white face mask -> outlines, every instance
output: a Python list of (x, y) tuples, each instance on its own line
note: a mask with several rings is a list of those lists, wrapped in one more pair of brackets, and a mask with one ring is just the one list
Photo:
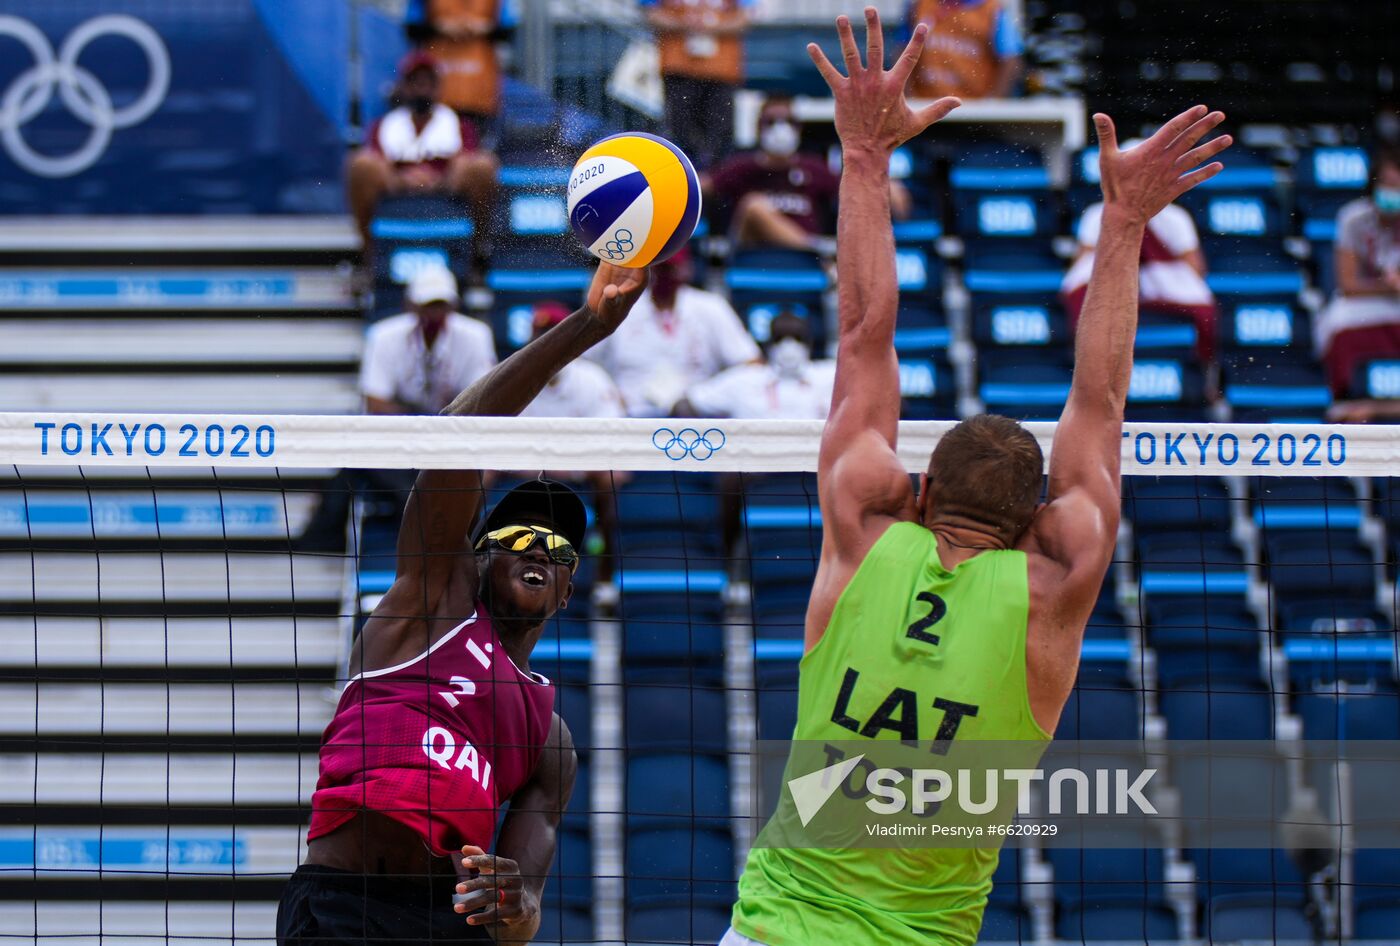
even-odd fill
[(794, 338), (784, 338), (770, 346), (768, 361), (778, 375), (783, 378), (800, 379), (810, 361), (810, 353), (806, 343)]
[(759, 143), (763, 151), (771, 155), (779, 157), (788, 157), (796, 152), (799, 144), (799, 133), (796, 125), (791, 122), (780, 121), (766, 127), (760, 132)]

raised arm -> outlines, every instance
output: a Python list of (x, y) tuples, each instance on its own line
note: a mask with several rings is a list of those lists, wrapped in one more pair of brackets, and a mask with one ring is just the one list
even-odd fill
[(837, 240), (839, 339), (832, 406), (823, 436), (819, 466), (823, 482), (823, 511), (829, 523), (863, 518), (867, 512), (889, 512), (888, 484), (893, 475), (904, 476), (894, 455), (900, 407), (899, 372), (893, 341), (898, 297), (888, 169), (891, 152), (957, 107), (959, 100), (947, 97), (915, 113), (904, 100), (904, 87), (922, 51), (928, 28), (920, 23), (895, 66), (886, 71), (880, 21), (874, 8), (866, 8), (867, 65), (863, 65), (848, 18), (838, 17), (837, 26), (848, 74), (843, 76), (815, 43), (807, 48), (835, 98), (835, 124), (843, 149)]
[(883, 36), (877, 11), (869, 6), (865, 11), (867, 34), (866, 64), (862, 62), (848, 17), (836, 20), (847, 72), (844, 76), (813, 42), (807, 51), (831, 89), (835, 102), (835, 124), (843, 149), (837, 239), (839, 333), (832, 405), (823, 434), (819, 462), (819, 486), (823, 523), (823, 557), (808, 619), (809, 647), (824, 628), (832, 606), (858, 564), (890, 520), (913, 511), (913, 488), (894, 454), (900, 408), (899, 367), (893, 344), (898, 297), (888, 169), (891, 152), (960, 105), (956, 98), (944, 98), (915, 113), (903, 96), (908, 79), (923, 50), (928, 27), (918, 25), (900, 58), (890, 70), (884, 68)]
[(1041, 511), (1023, 544), (1040, 551), (1064, 570), (1069, 580), (1082, 574), (1095, 595), (1116, 539), (1121, 500), (1120, 471), (1122, 424), (1133, 364), (1133, 349), (1137, 325), (1140, 250), (1147, 222), (1183, 193), (1222, 170), (1218, 161), (1200, 166), (1232, 144), (1228, 134), (1196, 146), (1225, 116), (1199, 105), (1175, 117), (1148, 140), (1128, 151), (1119, 151), (1112, 119), (1102, 113), (1094, 116), (1100, 147), (1101, 182), (1104, 198), (1102, 223), (1083, 311), (1077, 328), (1073, 383), (1054, 438), (1049, 473), (1048, 507)]
[[(626, 316), (646, 285), (646, 270), (624, 269), (602, 262), (594, 276), (586, 305), (552, 329), (503, 361), (459, 395), (441, 414), (451, 416), (514, 416), (529, 404), (558, 371), (613, 332)], [(417, 601), (421, 594), (423, 611), (406, 612), (412, 614), (428, 614), (441, 594), (464, 547), (483, 501), (482, 479), (480, 470), (425, 470), (420, 473), (406, 506), (398, 540), (398, 569), (395, 586), (404, 585), (399, 594), (410, 594)]]

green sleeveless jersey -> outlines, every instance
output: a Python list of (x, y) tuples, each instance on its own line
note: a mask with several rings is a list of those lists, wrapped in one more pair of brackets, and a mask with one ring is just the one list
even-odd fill
[[(917, 739), (1049, 741), (1050, 737), (1034, 720), (1028, 699), (1025, 655), (1029, 593), (1025, 553), (1011, 550), (982, 552), (948, 572), (940, 562), (935, 535), (917, 523), (901, 522), (892, 525), (872, 547), (836, 604), (824, 636), (800, 662), (798, 712), (794, 740), (902, 739), (917, 725)], [(969, 946), (975, 943), (999, 854), (996, 848), (786, 848), (755, 845), (749, 853), (732, 919), (734, 930), (769, 946), (847, 946), (851, 944)], [(917, 693), (917, 722), (902, 718), (896, 728), (880, 715), (880, 706), (898, 687)]]

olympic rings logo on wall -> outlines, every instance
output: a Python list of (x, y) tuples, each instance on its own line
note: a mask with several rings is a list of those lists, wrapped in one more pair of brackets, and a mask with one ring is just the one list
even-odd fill
[(717, 428), (709, 428), (702, 433), (694, 428), (686, 428), (676, 431), (664, 427), (655, 431), (652, 438), (654, 446), (665, 453), (670, 459), (678, 461), (688, 456), (699, 461), (707, 460), (725, 445), (726, 439), (724, 432)]
[[(12, 15), (0, 15), (0, 37), (11, 37), (27, 47), (35, 63), (16, 77), (0, 97), (0, 144), (17, 165), (37, 176), (52, 178), (71, 177), (89, 168), (102, 157), (116, 129), (132, 127), (150, 117), (165, 99), (170, 84), (171, 62), (167, 48), (155, 30), (142, 21), (124, 14), (107, 14), (90, 19), (74, 29), (55, 52), (46, 36), (33, 23)], [(94, 74), (77, 63), (88, 43), (107, 35), (128, 38), (143, 51), (150, 67), (146, 89), (134, 101), (116, 109), (109, 91)], [(23, 126), (45, 111), (57, 91), (66, 109), (92, 129), (82, 147), (64, 156), (48, 156), (33, 149), (23, 135)]]

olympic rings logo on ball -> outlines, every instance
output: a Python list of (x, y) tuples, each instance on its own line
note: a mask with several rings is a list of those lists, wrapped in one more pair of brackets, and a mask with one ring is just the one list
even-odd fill
[[(152, 115), (165, 99), (170, 84), (171, 62), (168, 50), (155, 30), (139, 19), (123, 14), (100, 15), (79, 25), (62, 43), (56, 55), (48, 39), (33, 23), (15, 16), (0, 14), (0, 36), (16, 39), (29, 50), (35, 64), (15, 77), (0, 99), (0, 142), (14, 162), (34, 175), (53, 178), (74, 176), (95, 164), (107, 148), (114, 130), (134, 126)], [(146, 89), (133, 101), (117, 109), (105, 85), (90, 71), (78, 65), (78, 59), (90, 43), (105, 35), (124, 37), (139, 46), (150, 66)], [(78, 149), (65, 156), (54, 157), (34, 150), (23, 136), (22, 127), (44, 111), (57, 91), (65, 107), (77, 118), (92, 127), (90, 135)]]
[(600, 256), (604, 256), (608, 260), (613, 261), (625, 259), (628, 254), (632, 252), (635, 247), (631, 231), (623, 227), (614, 232), (614, 239), (607, 242), (599, 252)]
[(688, 456), (699, 461), (705, 461), (721, 449), (726, 444), (726, 437), (723, 431), (717, 428), (709, 428), (702, 433), (694, 428), (686, 428), (676, 431), (662, 427), (653, 433), (653, 445), (667, 455), (670, 459), (678, 461)]

